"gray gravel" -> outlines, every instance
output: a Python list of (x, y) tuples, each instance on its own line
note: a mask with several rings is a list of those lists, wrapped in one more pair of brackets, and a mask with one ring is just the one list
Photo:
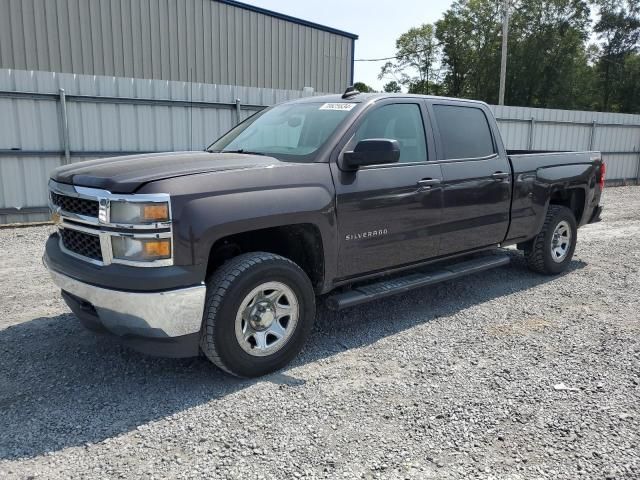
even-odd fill
[(83, 330), (64, 305), (39, 261), (49, 227), (0, 230), (0, 478), (375, 478), (640, 478), (640, 187), (607, 189), (605, 222), (583, 228), (571, 271), (553, 279), (528, 272), (520, 255), (513, 250), (513, 265), (336, 314), (321, 310), (313, 337), (298, 360), (287, 370), (256, 381), (242, 381), (226, 376), (202, 359), (178, 360), (148, 358)]

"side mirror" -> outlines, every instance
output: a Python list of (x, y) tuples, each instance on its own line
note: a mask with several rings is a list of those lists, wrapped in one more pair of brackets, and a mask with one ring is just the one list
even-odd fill
[(398, 162), (400, 155), (400, 146), (397, 140), (387, 139), (365, 139), (358, 142), (353, 151), (344, 152), (343, 157), (343, 166), (348, 170), (356, 170), (362, 166), (394, 163)]

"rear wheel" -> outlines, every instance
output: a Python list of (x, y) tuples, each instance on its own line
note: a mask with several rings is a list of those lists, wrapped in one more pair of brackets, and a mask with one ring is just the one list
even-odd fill
[(315, 295), (309, 278), (296, 264), (285, 258), (271, 253), (256, 252), (240, 255), (227, 262), (214, 273), (207, 283), (207, 292), (201, 348), (209, 360), (228, 373), (243, 377), (253, 377), (266, 374), (283, 367), (300, 351), (311, 330), (315, 315)]
[(529, 268), (537, 272), (547, 274), (557, 274), (565, 270), (571, 261), (575, 249), (577, 238), (577, 227), (575, 218), (572, 211), (561, 205), (550, 205), (547, 212), (543, 226), (540, 232), (532, 241), (525, 254)]

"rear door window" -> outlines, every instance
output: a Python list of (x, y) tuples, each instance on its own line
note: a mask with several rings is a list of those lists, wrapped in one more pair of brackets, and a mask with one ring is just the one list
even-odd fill
[(434, 105), (435, 117), (441, 140), (444, 159), (457, 159), (486, 157), (495, 153), (494, 145), (489, 125), (486, 116), (481, 109), (473, 107), (445, 105)]

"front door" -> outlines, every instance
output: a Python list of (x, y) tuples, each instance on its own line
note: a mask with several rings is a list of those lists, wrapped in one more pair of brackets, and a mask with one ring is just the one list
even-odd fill
[(425, 128), (428, 130), (426, 111), (420, 102), (395, 100), (381, 103), (370, 108), (348, 135), (350, 139), (342, 151), (352, 150), (359, 140), (378, 138), (395, 139), (400, 143), (400, 159), (398, 163), (362, 167), (355, 172), (343, 171), (333, 162), (332, 167), (337, 195), (336, 203), (339, 235), (339, 277), (344, 278), (357, 276), (388, 268), (416, 262), (436, 256), (439, 248), (439, 237), (436, 231), (440, 221), (442, 202), (442, 191), (440, 185), (442, 178), (441, 168), (437, 163), (429, 161), (429, 156), (435, 154), (432, 146), (426, 141)]

